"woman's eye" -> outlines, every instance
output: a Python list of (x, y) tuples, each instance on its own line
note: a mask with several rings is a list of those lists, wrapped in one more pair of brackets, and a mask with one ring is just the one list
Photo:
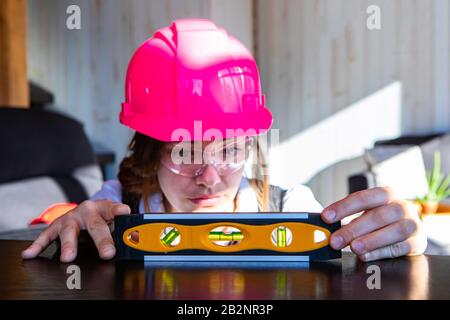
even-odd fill
[(229, 154), (236, 154), (241, 150), (237, 147), (229, 147), (231, 148), (227, 148), (226, 151)]
[(231, 160), (233, 162), (241, 161), (244, 156), (244, 150), (241, 148), (237, 146), (233, 146), (233, 147), (226, 148), (224, 154), (223, 154), (225, 162), (226, 160), (230, 161)]
[(185, 159), (192, 159), (194, 156), (193, 152), (185, 150), (182, 150), (180, 153), (181, 157)]

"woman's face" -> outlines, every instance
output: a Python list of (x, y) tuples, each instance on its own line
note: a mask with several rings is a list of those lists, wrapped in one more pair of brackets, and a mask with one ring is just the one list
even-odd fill
[[(219, 174), (216, 166), (210, 165), (203, 166), (200, 174), (196, 176), (188, 176), (175, 173), (165, 165), (160, 165), (157, 174), (160, 187), (169, 203), (170, 208), (166, 208), (167, 211), (174, 212), (229, 212), (234, 210), (234, 199), (238, 190), (242, 177), (244, 167), (242, 166), (228, 174)], [(163, 153), (162, 157), (171, 157), (175, 144), (170, 143), (163, 148)], [(217, 142), (203, 142), (200, 153), (205, 150), (210, 150)], [(244, 148), (242, 144), (239, 145)]]

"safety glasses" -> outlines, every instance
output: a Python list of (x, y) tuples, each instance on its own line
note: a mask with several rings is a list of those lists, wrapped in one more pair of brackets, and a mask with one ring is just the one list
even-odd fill
[(217, 172), (221, 176), (225, 176), (237, 171), (242, 168), (249, 157), (253, 142), (253, 138), (247, 137), (242, 137), (225, 140), (214, 141), (203, 147), (201, 142), (182, 142), (165, 149), (161, 157), (161, 161), (162, 165), (174, 173), (188, 177), (194, 177), (202, 175), (208, 165), (214, 166)]

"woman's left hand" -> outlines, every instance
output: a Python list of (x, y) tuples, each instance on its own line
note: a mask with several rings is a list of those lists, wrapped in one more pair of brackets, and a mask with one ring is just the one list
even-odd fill
[(419, 255), (425, 251), (427, 244), (427, 238), (416, 208), (411, 202), (396, 198), (390, 188), (384, 187), (378, 187), (353, 193), (325, 208), (321, 214), (322, 220), (328, 223), (337, 222), (350, 215), (363, 211), (363, 214), (332, 234), (330, 244), (336, 251), (350, 245), (353, 252), (363, 261), (371, 261), (386, 258), (392, 258), (407, 255)]

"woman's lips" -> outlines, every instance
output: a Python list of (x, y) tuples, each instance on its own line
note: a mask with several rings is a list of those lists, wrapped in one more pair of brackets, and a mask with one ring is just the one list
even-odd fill
[(194, 198), (189, 198), (189, 200), (193, 203), (198, 206), (213, 206), (219, 202), (221, 197), (220, 195), (205, 195), (207, 196), (202, 196)]

